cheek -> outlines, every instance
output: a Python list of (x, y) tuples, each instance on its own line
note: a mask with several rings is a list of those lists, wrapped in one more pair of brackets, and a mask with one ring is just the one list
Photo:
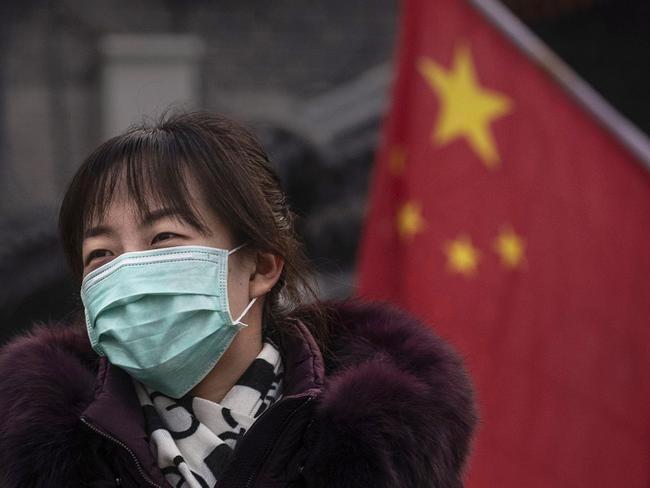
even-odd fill
[(234, 319), (238, 316), (240, 311), (248, 304), (248, 296), (249, 292), (248, 285), (249, 282), (247, 273), (244, 270), (236, 268), (229, 269), (228, 278), (228, 296), (230, 311)]
[(228, 277), (228, 286), (229, 290), (234, 292), (238, 292), (242, 289), (247, 285), (247, 281), (244, 274), (240, 271), (236, 270), (229, 270)]

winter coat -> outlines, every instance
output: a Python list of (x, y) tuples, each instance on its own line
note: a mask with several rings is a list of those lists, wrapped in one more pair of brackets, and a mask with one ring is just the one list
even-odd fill
[[(287, 320), (281, 343), (285, 372), (283, 397), (260, 417), (238, 443), (231, 462), (217, 484), (218, 488), (289, 487), (410, 487), (461, 487), (461, 476), (476, 419), (470, 385), (456, 354), (427, 328), (406, 315), (383, 306), (346, 303), (335, 306), (330, 347), (322, 354), (305, 326), (298, 320)], [(128, 374), (95, 355), (85, 335), (63, 327), (40, 327), (0, 349), (0, 487), (105, 487), (168, 486), (150, 451), (141, 409)]]

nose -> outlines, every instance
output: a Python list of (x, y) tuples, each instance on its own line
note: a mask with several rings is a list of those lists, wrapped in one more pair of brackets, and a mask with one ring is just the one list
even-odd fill
[(150, 249), (149, 236), (135, 225), (131, 225), (132, 228), (124, 227), (119, 238), (120, 253), (135, 252), (142, 251)]

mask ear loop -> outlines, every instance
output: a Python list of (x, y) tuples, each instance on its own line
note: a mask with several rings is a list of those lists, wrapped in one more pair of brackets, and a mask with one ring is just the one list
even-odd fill
[[(258, 297), (254, 297), (249, 303), (242, 312), (238, 318), (233, 322), (238, 323), (239, 323), (247, 327), (248, 325), (243, 323), (241, 320), (248, 312), (254, 304), (257, 298)], [(230, 255), (236, 252), (242, 248), (248, 245), (248, 242), (244, 242), (238, 246), (233, 249), (228, 251), (228, 255)]]
[(236, 252), (242, 248), (248, 245), (248, 242), (245, 242), (236, 247), (231, 250), (228, 251), (228, 255), (230, 255)]
[(248, 312), (252, 307), (256, 301), (257, 297), (254, 297), (245, 308), (240, 315), (235, 321), (235, 323), (239, 323), (247, 327), (248, 325), (241, 322), (241, 320)]

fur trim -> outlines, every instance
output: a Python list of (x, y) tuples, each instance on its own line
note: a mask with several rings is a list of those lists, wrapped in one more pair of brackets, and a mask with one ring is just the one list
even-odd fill
[[(301, 450), (306, 458), (302, 472), (313, 487), (423, 487), (458, 488), (462, 484), (460, 479), (476, 420), (471, 387), (457, 355), (429, 329), (403, 313), (381, 306), (350, 303), (332, 304), (332, 335), (325, 358), (326, 382)], [(84, 335), (61, 327), (41, 327), (0, 350), (0, 486), (76, 486), (74, 480), (90, 466), (101, 466), (103, 462), (91, 462), (92, 456), (105, 461), (126, 455), (120, 450), (108, 453), (97, 447), (97, 437), (81, 423), (79, 417), (94, 398), (97, 358)]]
[(14, 341), (0, 350), (0, 413), (0, 485), (5, 486), (68, 486), (68, 482), (77, 478), (82, 466), (81, 456), (87, 443), (88, 433), (80, 422), (80, 413), (92, 401), (95, 378), (92, 368), (95, 358), (86, 338), (71, 330), (60, 327), (40, 327), (33, 330), (30, 334)]
[(383, 306), (349, 303), (337, 306), (338, 317), (328, 367), (328, 381), (313, 424), (315, 440), (307, 449), (310, 454), (303, 473), (318, 486), (343, 488), (363, 486), (384, 487), (427, 487), (454, 488), (462, 486), (461, 473), (468, 451), (476, 420), (471, 386), (457, 355), (429, 329), (401, 312)]

